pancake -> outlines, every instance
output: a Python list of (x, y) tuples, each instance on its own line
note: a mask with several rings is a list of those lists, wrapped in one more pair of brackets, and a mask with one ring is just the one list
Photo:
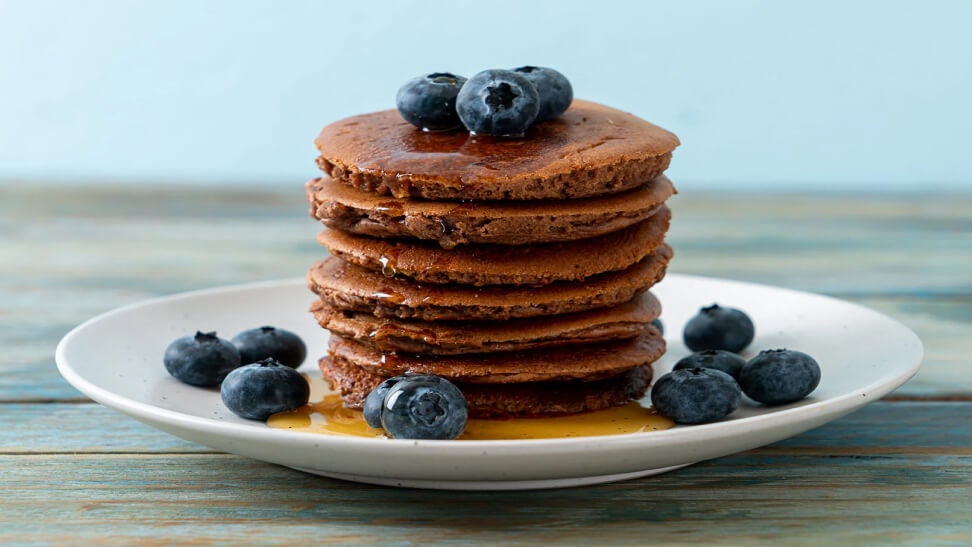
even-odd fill
[(385, 352), (403, 352), (436, 354), (441, 355), (526, 350), (582, 343), (590, 343), (633, 338), (646, 332), (648, 324), (661, 313), (661, 305), (651, 292), (646, 291), (628, 302), (609, 308), (556, 316), (498, 321), (427, 322), (402, 320), (394, 318), (378, 318), (367, 312), (341, 311), (319, 300), (312, 305), (312, 311), (321, 326), (338, 335), (355, 339)]
[(338, 309), (373, 313), (377, 317), (414, 318), (424, 320), (494, 320), (562, 314), (606, 307), (626, 302), (662, 279), (673, 253), (669, 246), (664, 244), (640, 262), (624, 270), (593, 276), (582, 281), (552, 283), (542, 287), (505, 286), (483, 287), (420, 284), (398, 278), (390, 278), (333, 257), (317, 262), (308, 273), (308, 286), (325, 302)]
[(671, 218), (671, 211), (664, 205), (651, 217), (617, 232), (577, 241), (513, 246), (501, 245), (476, 245), (447, 250), (432, 242), (378, 239), (326, 228), (317, 239), (334, 256), (388, 276), (400, 275), (427, 283), (454, 283), (477, 286), (494, 285), (545, 285), (558, 281), (579, 281), (598, 274), (625, 269), (643, 259), (662, 244)]
[(330, 335), (329, 356), (332, 361), (377, 370), (381, 374), (391, 376), (409, 373), (430, 374), (465, 383), (521, 383), (528, 382), (603, 379), (635, 367), (650, 364), (665, 352), (665, 342), (659, 331), (649, 324), (642, 335), (632, 339), (575, 346), (567, 346), (527, 351), (503, 352), (456, 355), (435, 355), (394, 352), (385, 353), (360, 342), (334, 334)]
[(388, 110), (346, 118), (325, 127), (315, 141), (320, 154), (317, 165), (332, 178), (359, 189), (377, 194), (431, 199), (512, 200), (580, 198), (616, 193), (637, 187), (661, 174), (669, 165), (672, 151), (680, 144), (675, 135), (635, 116), (609, 107), (581, 100), (574, 100), (570, 108), (558, 118), (534, 124), (521, 139), (496, 138), (470, 135), (467, 131), (424, 132), (405, 122), (396, 110)]
[(617, 231), (646, 218), (655, 212), (658, 206), (675, 193), (674, 186), (662, 175), (641, 186), (623, 193), (586, 199), (503, 202), (457, 202), (394, 198), (360, 191), (327, 177), (311, 180), (305, 185), (311, 208), (310, 214), (328, 227), (366, 236), (392, 238), (413, 238), (438, 241), (444, 249), (470, 243), (515, 245), (583, 239)]
[[(652, 377), (651, 367), (647, 365), (634, 368), (608, 379), (586, 382), (536, 382), (521, 384), (473, 384), (455, 383), (465, 397), (470, 417), (481, 418), (503, 418), (558, 415), (600, 410), (626, 403), (644, 396)], [(319, 366), (332, 388), (340, 392), (345, 406), (352, 408), (361, 408), (369, 392), (387, 377), (372, 369), (336, 362), (326, 357), (319, 360)]]

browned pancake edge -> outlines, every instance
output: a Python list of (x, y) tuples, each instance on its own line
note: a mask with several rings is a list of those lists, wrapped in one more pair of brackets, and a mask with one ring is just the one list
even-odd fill
[(332, 257), (318, 262), (309, 270), (307, 278), (309, 288), (331, 306), (344, 310), (368, 312), (380, 317), (412, 318), (430, 321), (441, 320), (494, 320), (555, 315), (613, 306), (630, 300), (662, 279), (673, 254), (671, 247), (663, 245), (638, 263), (624, 270), (592, 276), (582, 281), (552, 283), (542, 287), (517, 286), (483, 287), (423, 284), (395, 277), (391, 278)]
[(320, 154), (318, 165), (331, 178), (359, 189), (379, 194), (430, 199), (512, 200), (581, 198), (620, 192), (634, 188), (664, 172), (679, 141), (674, 134), (631, 114), (596, 103), (576, 99), (565, 113), (557, 118), (532, 125), (521, 140), (470, 135), (467, 131), (425, 132), (405, 122), (395, 109), (354, 116), (332, 123), (322, 130), (315, 142)]
[(663, 174), (628, 192), (593, 198), (566, 200), (538, 200), (511, 202), (433, 201), (374, 195), (337, 182), (327, 177), (311, 180), (305, 186), (312, 216), (328, 227), (366, 236), (385, 238), (413, 238), (436, 241), (444, 248), (476, 243), (511, 245), (577, 240), (598, 236), (625, 228), (651, 216), (659, 206), (675, 193), (673, 185)]

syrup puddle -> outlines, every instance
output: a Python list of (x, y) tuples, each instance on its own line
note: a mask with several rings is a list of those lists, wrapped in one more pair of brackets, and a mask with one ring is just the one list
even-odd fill
[[(500, 440), (564, 438), (586, 436), (597, 436), (643, 432), (668, 429), (674, 425), (671, 420), (636, 402), (604, 410), (553, 418), (522, 418), (493, 420), (485, 419), (470, 419), (460, 440)], [(338, 394), (329, 390), (325, 381), (318, 377), (312, 377), (307, 379), (311, 387), (311, 403), (293, 411), (272, 415), (267, 422), (269, 427), (324, 434), (379, 438), (385, 438), (384, 431), (367, 426), (361, 411), (344, 408)]]

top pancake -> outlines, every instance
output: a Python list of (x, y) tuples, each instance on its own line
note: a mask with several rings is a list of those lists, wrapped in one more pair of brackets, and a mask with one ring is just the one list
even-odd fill
[(628, 113), (587, 101), (574, 100), (570, 108), (557, 118), (533, 125), (522, 139), (493, 138), (461, 131), (441, 132), (424, 132), (405, 122), (395, 109), (346, 118), (325, 127), (314, 142), (321, 154), (317, 164), (332, 178), (362, 190), (399, 197), (420, 197), (430, 199), (515, 200), (579, 198), (615, 193), (634, 188), (650, 181), (665, 170), (679, 141), (674, 134)]

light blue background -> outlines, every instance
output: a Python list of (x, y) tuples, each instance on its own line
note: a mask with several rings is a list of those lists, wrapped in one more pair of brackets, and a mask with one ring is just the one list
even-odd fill
[(972, 187), (972, 1), (899, 2), (621, 1), (368, 1), (316, 2), (222, 1), (0, 1), (0, 181), (147, 182), (267, 184), (299, 184), (316, 173), (312, 140), (323, 124), (354, 113), (393, 107), (396, 88), (410, 77), (427, 71), (450, 70), (469, 76), (484, 68), (536, 64), (556, 67), (571, 78), (577, 96), (627, 109), (676, 132), (684, 141), (669, 172), (681, 188), (718, 188), (954, 190)]

